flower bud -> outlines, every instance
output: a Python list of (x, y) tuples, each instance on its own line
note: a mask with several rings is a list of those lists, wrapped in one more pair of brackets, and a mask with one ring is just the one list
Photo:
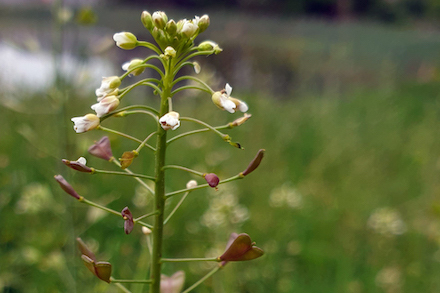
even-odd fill
[(141, 20), (145, 28), (146, 28), (151, 31), (153, 27), (153, 23), (151, 14), (147, 11), (143, 11), (141, 15)]
[(248, 166), (241, 174), (244, 176), (248, 175), (249, 174), (257, 168), (260, 164), (264, 156), (265, 149), (260, 149), (255, 157)]
[(169, 46), (165, 48), (164, 52), (165, 56), (167, 56), (173, 58), (176, 56), (176, 52), (174, 48), (170, 46)]
[(64, 159), (62, 159), (62, 162), (67, 166), (73, 169), (81, 172), (92, 173), (93, 173), (94, 170), (86, 165), (86, 160), (84, 157), (80, 157), (77, 161), (71, 161)]
[(216, 188), (218, 186), (219, 182), (220, 181), (218, 176), (216, 174), (212, 173), (209, 173), (204, 175), (205, 180), (206, 180), (210, 187)]
[(182, 35), (186, 37), (186, 38), (190, 38), (194, 36), (198, 29), (198, 26), (191, 21), (185, 20), (187, 21), (184, 21), (181, 31), (180, 31)]
[(188, 189), (194, 188), (197, 187), (198, 184), (197, 183), (195, 180), (191, 180), (187, 182), (186, 187)]
[(81, 199), (81, 197), (73, 188), (63, 177), (62, 175), (55, 175), (54, 177), (55, 179), (59, 184), (62, 189), (67, 193), (73, 197), (79, 200)]
[(214, 51), (215, 54), (218, 54), (223, 51), (218, 45), (218, 44), (212, 41), (204, 41), (197, 47), (199, 51)]
[(125, 151), (120, 159), (119, 157), (119, 160), (121, 164), (121, 168), (124, 169), (128, 168), (132, 163), (132, 162), (138, 155), (139, 154), (135, 151), (126, 151), (126, 153)]
[(164, 29), (165, 26), (168, 21), (168, 18), (164, 11), (157, 11), (155, 12), (154, 12), (152, 16), (152, 20), (155, 26), (159, 29)]
[(122, 65), (122, 69), (126, 71), (130, 71), (129, 76), (137, 76), (143, 73), (145, 69), (145, 67), (140, 67), (134, 70), (133, 69), (143, 64), (143, 60), (141, 59), (134, 59), (129, 62), (127, 62)]
[(209, 16), (205, 14), (199, 20), (198, 25), (199, 29), (199, 33), (201, 33), (206, 30), (209, 26), (210, 25), (210, 21)]
[(114, 34), (113, 38), (116, 43), (116, 45), (122, 49), (129, 50), (134, 49), (137, 45), (138, 42), (136, 36), (129, 32), (122, 32)]
[(169, 130), (169, 129), (173, 130), (177, 129), (180, 125), (180, 121), (179, 120), (180, 116), (178, 112), (172, 111), (171, 111), (160, 118), (159, 121), (161, 125), (161, 127), (165, 130)]
[(201, 67), (198, 62), (193, 62), (192, 65), (193, 63), (193, 67), (196, 74), (199, 74), (201, 70)]
[(134, 225), (133, 217), (131, 212), (128, 207), (126, 207), (122, 210), (121, 214), (124, 220), (124, 230), (127, 235), (130, 234), (133, 229)]
[(177, 26), (176, 22), (172, 19), (169, 21), (168, 21), (165, 27), (165, 31), (171, 36), (175, 36), (177, 31)]
[(88, 152), (92, 155), (97, 157), (108, 161), (112, 159), (113, 157), (109, 138), (107, 136), (103, 136), (99, 141), (94, 143), (93, 145), (89, 147)]
[(89, 131), (94, 129), (98, 127), (100, 123), (100, 119), (96, 115), (92, 114), (88, 114), (82, 117), (75, 117), (71, 118), (71, 121), (74, 122), (74, 129), (77, 133), (81, 133)]
[(121, 83), (120, 77), (116, 76), (111, 76), (109, 77), (103, 77), (100, 88), (96, 89), (95, 93), (99, 101), (108, 95), (117, 95), (118, 93), (118, 88)]

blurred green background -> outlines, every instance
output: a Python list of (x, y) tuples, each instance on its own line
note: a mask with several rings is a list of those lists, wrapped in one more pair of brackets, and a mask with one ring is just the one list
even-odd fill
[[(440, 118), (440, 37), (437, 1), (368, 1), (362, 6), (360, 1), (250, 1), (224, 2), (208, 5), (206, 1), (152, 3), (136, 2), (98, 1), (89, 6), (87, 1), (37, 2), (9, 5), (5, 0), (0, 9), (0, 130), (0, 292), (120, 292), (118, 288), (97, 279), (83, 266), (74, 239), (79, 236), (96, 252), (98, 259), (111, 261), (116, 279), (146, 278), (148, 261), (145, 237), (137, 226), (129, 236), (124, 234), (122, 220), (79, 203), (64, 193), (53, 179), (54, 174), (62, 174), (82, 196), (117, 210), (128, 205), (136, 217), (151, 209), (151, 198), (133, 179), (77, 173), (61, 164), (62, 157), (72, 160), (84, 155), (92, 167), (115, 170), (113, 165), (88, 155), (87, 148), (106, 133), (95, 131), (78, 135), (73, 130), (70, 118), (90, 112), (101, 77), (121, 74), (120, 64), (149, 53), (141, 49), (123, 51), (113, 45), (112, 34), (121, 31), (131, 31), (141, 39), (151, 40), (140, 22), (140, 11), (165, 10), (171, 19), (189, 18), (208, 13), (212, 24), (197, 40), (213, 39), (225, 50), (221, 54), (197, 59), (203, 68), (200, 77), (219, 91), (227, 81), (234, 87), (233, 96), (248, 102), (252, 117), (246, 124), (227, 132), (246, 149), (236, 150), (211, 133), (181, 139), (169, 146), (168, 164), (178, 164), (226, 178), (242, 171), (260, 148), (267, 150), (260, 168), (243, 180), (220, 186), (219, 191), (201, 190), (191, 194), (166, 228), (165, 257), (199, 257), (220, 255), (231, 232), (247, 232), (267, 254), (253, 262), (231, 263), (193, 292), (242, 292), (354, 292), (440, 292), (440, 272)], [(183, 116), (191, 116), (215, 125), (222, 125), (241, 116), (219, 111), (205, 93), (183, 92), (175, 97), (174, 108)], [(139, 115), (123, 119), (108, 119), (103, 125), (142, 138), (155, 128), (151, 120)], [(165, 264), (163, 272), (169, 275), (178, 270), (186, 271), (186, 288), (209, 270), (210, 265), (195, 263)], [(122, 104), (141, 103), (157, 106), (158, 100), (149, 89), (140, 89), (130, 94)], [(170, 169), (167, 191), (182, 189), (190, 179), (201, 179)], [(133, 164), (132, 170), (152, 174), (153, 156), (147, 149)], [(115, 157), (138, 146), (133, 143), (109, 134)], [(183, 123), (173, 136), (193, 127)], [(146, 287), (133, 285), (132, 292), (146, 292)]]

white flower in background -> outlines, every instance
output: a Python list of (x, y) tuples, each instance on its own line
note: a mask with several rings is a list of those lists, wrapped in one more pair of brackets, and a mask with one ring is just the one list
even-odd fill
[(74, 122), (74, 129), (77, 133), (81, 133), (89, 131), (94, 129), (98, 127), (100, 123), (100, 121), (99, 117), (94, 114), (88, 114), (82, 117), (74, 117), (70, 120)]
[(215, 92), (212, 96), (212, 100), (216, 106), (218, 106), (220, 109), (225, 110), (231, 113), (235, 113), (236, 109), (240, 110), (241, 112), (245, 112), (249, 109), (248, 108), (247, 104), (237, 99), (231, 97), (232, 87), (227, 83), (224, 90), (223, 90), (219, 92)]
[(193, 67), (196, 74), (199, 74), (201, 70), (201, 67), (198, 62), (193, 62)]
[(97, 117), (101, 117), (109, 113), (118, 107), (119, 103), (119, 100), (117, 96), (111, 95), (112, 96), (107, 96), (102, 99), (97, 103), (91, 106), (91, 110), (92, 109), (97, 113)]
[(180, 120), (179, 122), (180, 114), (174, 111), (170, 111), (170, 112), (166, 114), (159, 119), (159, 121), (161, 125), (164, 130), (169, 130), (169, 129), (173, 130), (177, 129), (180, 125)]
[(96, 89), (95, 93), (97, 97), (98, 102), (99, 101), (106, 96), (112, 93), (113, 94), (117, 94), (119, 85), (121, 84), (121, 81), (118, 76), (112, 76), (110, 77), (103, 77), (102, 80), (100, 88)]
[(193, 180), (191, 180), (187, 182), (186, 187), (188, 189), (192, 188), (197, 187), (197, 181)]
[(163, 55), (173, 58), (176, 56), (176, 52), (174, 48), (170, 46), (169, 46), (165, 48), (164, 52), (165, 54)]
[(137, 76), (143, 73), (145, 69), (145, 67), (140, 67), (134, 70), (132, 70), (136, 67), (143, 64), (143, 60), (139, 59), (134, 59), (129, 62), (127, 62), (122, 65), (122, 69), (125, 71), (130, 71), (129, 76)]
[(393, 209), (384, 207), (386, 208), (379, 208), (374, 211), (370, 216), (367, 223), (367, 226), (372, 229), (376, 232), (381, 234), (390, 236), (393, 235), (401, 235), (407, 231), (406, 225), (397, 211)]
[(113, 35), (113, 39), (116, 43), (116, 45), (122, 49), (130, 50), (136, 47), (138, 42), (136, 36), (129, 32), (119, 32), (121, 33), (116, 33)]

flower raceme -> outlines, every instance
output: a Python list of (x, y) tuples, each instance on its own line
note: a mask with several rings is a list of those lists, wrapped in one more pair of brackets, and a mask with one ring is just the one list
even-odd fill
[(170, 111), (170, 112), (166, 114), (159, 119), (159, 121), (161, 125), (164, 130), (169, 130), (169, 129), (173, 130), (177, 129), (180, 125), (180, 120), (179, 122), (180, 114), (174, 111)]
[(212, 100), (214, 104), (218, 107), (223, 110), (225, 110), (231, 113), (235, 113), (236, 109), (240, 110), (242, 112), (247, 112), (248, 108), (247, 104), (239, 100), (232, 97), (231, 96), (232, 91), (232, 87), (227, 83), (224, 90), (216, 92), (212, 95)]
[(100, 120), (98, 116), (94, 114), (86, 114), (85, 116), (79, 117), (75, 117), (71, 118), (71, 121), (74, 122), (74, 129), (77, 133), (81, 133), (86, 132), (92, 130), (96, 128), (100, 125)]

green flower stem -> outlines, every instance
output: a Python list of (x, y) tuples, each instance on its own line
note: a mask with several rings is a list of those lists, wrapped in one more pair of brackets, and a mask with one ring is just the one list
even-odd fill
[(178, 68), (176, 69), (174, 73), (177, 74), (180, 70), (182, 68), (187, 65), (191, 66), (195, 67), (194, 66), (193, 62), (183, 62), (185, 63), (180, 64)]
[(157, 123), (158, 121), (158, 120), (157, 116), (149, 111), (143, 110), (132, 110), (130, 111), (125, 111), (119, 112), (119, 117), (124, 117), (133, 114), (146, 114), (153, 117), (156, 121)]
[(212, 94), (210, 90), (193, 85), (189, 85), (187, 86), (183, 86), (178, 88), (171, 92), (172, 95), (174, 95), (179, 92), (183, 90), (190, 89), (195, 89), (206, 92), (209, 94)]
[(108, 128), (104, 127), (100, 125), (96, 128), (100, 130), (101, 130), (118, 135), (134, 141), (139, 143), (143, 143), (142, 142), (141, 140), (124, 133)]
[(161, 262), (192, 262), (209, 261), (214, 261), (219, 262), (218, 258), (216, 257), (212, 258), (185, 258), (175, 259), (165, 258), (161, 258)]
[[(154, 208), (157, 213), (154, 217), (154, 224), (152, 234), (153, 241), (151, 258), (150, 277), (153, 282), (150, 284), (149, 293), (160, 293), (161, 271), (161, 264), (160, 260), (162, 255), (163, 237), (163, 228), (165, 204), (165, 173), (162, 167), (165, 165), (167, 133), (159, 123), (157, 127), (156, 138), (155, 174), (156, 180), (154, 202)], [(172, 74), (173, 62), (172, 58), (168, 60), (167, 66), (164, 66), (165, 70), (165, 75), (162, 81), (163, 90), (160, 92), (161, 96), (161, 101), (159, 115), (161, 117), (167, 113), (169, 108), (168, 98), (172, 97), (171, 90), (171, 84), (174, 78)]]
[(176, 68), (178, 69), (177, 71), (181, 69), (181, 65), (190, 59), (192, 59), (194, 57), (204, 55), (210, 55), (214, 53), (214, 50), (210, 50), (212, 51), (200, 51), (190, 54), (183, 58), (177, 63)]
[(141, 220), (142, 219), (152, 216), (156, 215), (158, 212), (156, 211), (149, 213), (139, 217), (133, 220), (135, 222), (137, 222)]
[[(154, 195), (154, 190), (143, 181), (139, 178), (138, 177), (134, 177), (135, 181), (136, 180), (153, 195)], [(113, 157), (111, 160), (111, 161), (119, 167), (121, 167), (121, 166), (120, 162)], [(127, 168), (123, 170), (129, 174), (133, 174), (134, 173)]]
[(181, 293), (187, 293), (191, 291), (201, 284), (207, 279), (213, 275), (223, 267), (221, 266), (216, 266), (216, 267), (203, 277), (198, 281)]
[(197, 123), (204, 126), (208, 128), (215, 133), (220, 136), (223, 140), (227, 141), (231, 140), (230, 139), (229, 135), (224, 134), (219, 131), (210, 125), (204, 122), (194, 118), (186, 117), (181, 117), (180, 120), (183, 121), (189, 121)]
[(133, 293), (126, 288), (126, 287), (119, 283), (114, 283), (114, 285), (120, 289), (125, 293)]
[(137, 221), (136, 223), (142, 226), (144, 226), (151, 229), (153, 228), (153, 226), (144, 222), (140, 221)]
[[(203, 128), (205, 129), (200, 129), (191, 131), (184, 133), (183, 133), (172, 138), (167, 141), (167, 144), (169, 144), (174, 141), (176, 140), (190, 135), (204, 132), (211, 131), (211, 129), (207, 128)], [(229, 124), (226, 125), (217, 127), (213, 127), (217, 130), (219, 130), (231, 128)]]
[[(127, 77), (130, 73), (140, 68), (151, 68), (153, 69), (160, 74), (160, 75), (163, 79), (164, 74), (163, 73), (157, 66), (150, 64), (142, 64), (135, 67), (128, 71), (119, 78), (122, 80)], [(143, 61), (144, 63), (153, 58), (148, 59), (148, 57), (145, 62), (145, 60)], [(153, 57), (158, 57), (156, 56), (150, 56)]]
[(193, 76), (183, 76), (178, 78), (173, 82), (173, 86), (175, 85), (179, 82), (185, 80), (192, 80), (197, 82), (203, 85), (211, 94), (211, 95), (215, 93), (214, 92), (209, 85), (208, 85), (204, 82), (198, 78)]
[(161, 53), (161, 50), (156, 46), (154, 44), (144, 41), (138, 41), (137, 44), (137, 46), (140, 46), (148, 48), (152, 50), (158, 55), (162, 54)]
[(155, 153), (156, 149), (148, 144), (147, 143), (147, 142), (152, 136), (156, 134), (156, 131), (153, 132), (144, 139), (144, 140), (138, 147), (135, 151), (138, 153), (139, 153), (141, 149), (145, 146), (146, 146), (151, 149), (152, 149)]
[(159, 114), (157, 110), (151, 107), (143, 105), (133, 105), (125, 107), (124, 107), (117, 110), (109, 113), (101, 117), (101, 122), (102, 121), (112, 116), (125, 111), (135, 109), (145, 109), (153, 113), (156, 118), (157, 118)]
[(150, 82), (155, 82), (159, 84), (160, 84), (160, 81), (158, 79), (154, 78), (148, 78), (137, 82), (121, 90), (121, 92), (119, 96), (119, 98), (121, 101), (123, 97), (136, 87), (142, 85), (147, 85), (151, 87), (157, 91), (159, 93), (161, 93), (161, 91), (159, 87), (152, 83)]
[(190, 192), (186, 192), (182, 197), (180, 200), (164, 221), (164, 225), (168, 224), (167, 223), (174, 214), (184, 201)]
[(118, 216), (121, 217), (122, 217), (121, 212), (119, 212), (101, 205), (98, 204), (88, 200), (83, 197), (79, 199), (79, 201), (94, 207), (97, 208), (101, 209), (108, 212)]
[[(210, 187), (209, 184), (202, 184), (204, 185), (199, 185), (195, 187), (179, 190), (172, 192), (166, 194), (165, 197), (168, 198), (172, 197), (172, 196), (186, 192), (204, 188), (209, 187)], [(229, 182), (239, 179), (242, 179), (243, 177), (243, 176), (239, 174), (237, 175), (220, 181), (219, 184), (223, 184)]]
[(92, 173), (99, 173), (104, 174), (117, 175), (133, 177), (142, 178), (150, 180), (155, 181), (155, 177), (141, 174), (131, 173), (115, 171), (100, 170), (94, 169), (93, 168), (94, 172)]
[(162, 168), (163, 170), (168, 169), (176, 169), (185, 171), (190, 173), (193, 174), (203, 177), (205, 173), (199, 172), (182, 166), (174, 165), (167, 165)]
[(118, 279), (110, 278), (111, 283), (148, 283), (148, 284), (152, 283), (152, 280), (128, 280)]

